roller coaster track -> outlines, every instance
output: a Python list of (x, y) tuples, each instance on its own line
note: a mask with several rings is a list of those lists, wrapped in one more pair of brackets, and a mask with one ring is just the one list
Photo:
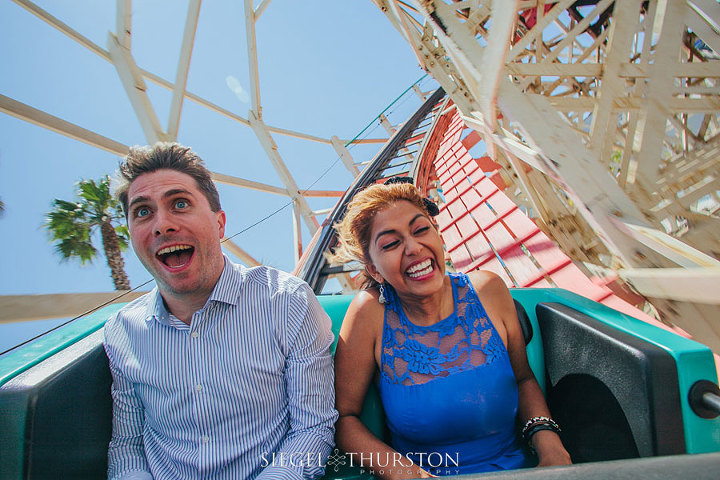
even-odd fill
[[(395, 133), (369, 165), (355, 164), (345, 148), (350, 142), (293, 132), (264, 123), (260, 101), (254, 25), (270, 2), (245, 2), (252, 104), (246, 119), (185, 90), (194, 30), (187, 27), (178, 67), (178, 78), (174, 84), (135, 65), (130, 49), (130, 0), (118, 1), (118, 28), (104, 49), (28, 0), (12, 0), (32, 14), (114, 65), (148, 141), (176, 139), (183, 98), (252, 128), (282, 182), (281, 188), (214, 172), (217, 182), (285, 196), (293, 202), (297, 271), (320, 294), (330, 278), (336, 278), (345, 292), (357, 288), (352, 278), (359, 265), (327, 265), (322, 254), (333, 245), (332, 224), (342, 216), (347, 200), (360, 188), (393, 175), (410, 174), (425, 194), (437, 200), (442, 210), (438, 220), (451, 263), (457, 270), (492, 269), (516, 287), (558, 286), (575, 291), (637, 317), (683, 330), (720, 353), (720, 196), (720, 4), (713, 0), (517, 0), (374, 0), (424, 68), (441, 86)], [(280, 156), (272, 135), (287, 135), (331, 145), (356, 179), (327, 218), (309, 209), (307, 197), (335, 195), (339, 192), (301, 190)], [(0, 111), (118, 155), (124, 155), (128, 146), (1, 95)], [(160, 128), (143, 87), (146, 79), (174, 93), (168, 130)], [(248, 252), (229, 241), (223, 246), (249, 265), (258, 263)], [(187, 26), (196, 24), (200, 1), (190, 1)], [(301, 222), (315, 235), (302, 255)], [(32, 318), (28, 306), (43, 303), (33, 298), (21, 310)]]
[[(720, 4), (712, 0), (643, 1), (639, 0), (563, 1), (416, 1), (374, 0), (408, 43), (422, 65), (444, 88), (457, 109), (446, 128), (473, 134), (445, 137), (442, 155), (453, 150), (455, 157), (436, 160), (434, 172), (444, 186), (449, 180), (454, 189), (446, 194), (444, 234), (453, 258), (465, 268), (494, 266), (513, 285), (552, 283), (567, 268), (597, 279), (663, 322), (683, 328), (695, 338), (720, 352), (720, 235), (720, 222), (717, 216), (720, 167), (718, 154), (720, 74)], [(567, 258), (544, 264), (532, 251), (534, 236), (542, 234), (556, 243)], [(461, 147), (483, 140), (487, 158), (472, 163)], [(491, 183), (500, 186), (509, 201), (489, 214), (481, 211), (501, 197), (489, 190)], [(512, 225), (527, 212), (536, 227), (528, 223)], [(603, 287), (598, 285), (590, 296), (602, 298)], [(513, 272), (524, 262), (528, 275)], [(497, 237), (499, 230), (507, 231), (507, 238)], [(499, 263), (503, 255), (513, 258)]]

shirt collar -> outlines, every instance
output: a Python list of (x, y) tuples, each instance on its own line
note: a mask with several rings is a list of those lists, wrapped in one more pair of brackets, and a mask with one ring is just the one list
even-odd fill
[(224, 268), (210, 296), (208, 301), (214, 301), (221, 302), (237, 306), (239, 301), (240, 288), (244, 274), (242, 266), (233, 264), (224, 254)]
[[(240, 287), (244, 276), (243, 266), (233, 264), (223, 253), (224, 263), (224, 268), (206, 304), (212, 301), (225, 303), (237, 306), (239, 302)], [(159, 322), (168, 325), (170, 324), (169, 317), (170, 313), (166, 309), (164, 301), (157, 286), (150, 293), (148, 315), (146, 319), (149, 322), (153, 317)]]

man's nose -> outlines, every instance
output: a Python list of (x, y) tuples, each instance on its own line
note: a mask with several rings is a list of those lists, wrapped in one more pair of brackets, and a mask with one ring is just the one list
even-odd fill
[(154, 229), (154, 233), (156, 236), (163, 235), (169, 233), (176, 232), (178, 228), (173, 216), (168, 212), (160, 211), (156, 213)]

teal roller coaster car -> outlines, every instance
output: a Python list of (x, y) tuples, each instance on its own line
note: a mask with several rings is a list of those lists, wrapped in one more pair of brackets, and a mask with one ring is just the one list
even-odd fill
[[(621, 476), (636, 478), (674, 477), (717, 478), (720, 465), (720, 425), (716, 368), (712, 352), (704, 346), (561, 289), (516, 289), (512, 291), (525, 336), (530, 363), (547, 397), (553, 415), (563, 427), (563, 440), (576, 465), (556, 468), (562, 478), (603, 478)], [(110, 394), (111, 377), (102, 345), (102, 327), (106, 319), (123, 306), (113, 304), (0, 357), (0, 479), (104, 478), (107, 466), (107, 447), (111, 431), (112, 400)], [(375, 390), (370, 390), (361, 419), (381, 438), (386, 434), (381, 406)], [(331, 318), (336, 336), (352, 296), (321, 296), (317, 297)], [(337, 461), (326, 468), (326, 479), (370, 477), (372, 473)], [(548, 474), (548, 469), (532, 469), (485, 475), (496, 477), (535, 477)]]

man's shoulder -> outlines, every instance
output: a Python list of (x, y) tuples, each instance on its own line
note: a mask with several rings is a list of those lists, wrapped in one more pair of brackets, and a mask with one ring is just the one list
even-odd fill
[(258, 266), (245, 269), (245, 273), (247, 281), (259, 285), (267, 287), (270, 294), (282, 294), (284, 293), (291, 294), (308, 287), (305, 281), (287, 272), (268, 266)]
[(119, 310), (109, 318), (105, 325), (105, 329), (106, 333), (119, 329), (124, 329), (128, 326), (142, 322), (144, 323), (153, 310), (156, 297), (154, 290), (130, 302)]

